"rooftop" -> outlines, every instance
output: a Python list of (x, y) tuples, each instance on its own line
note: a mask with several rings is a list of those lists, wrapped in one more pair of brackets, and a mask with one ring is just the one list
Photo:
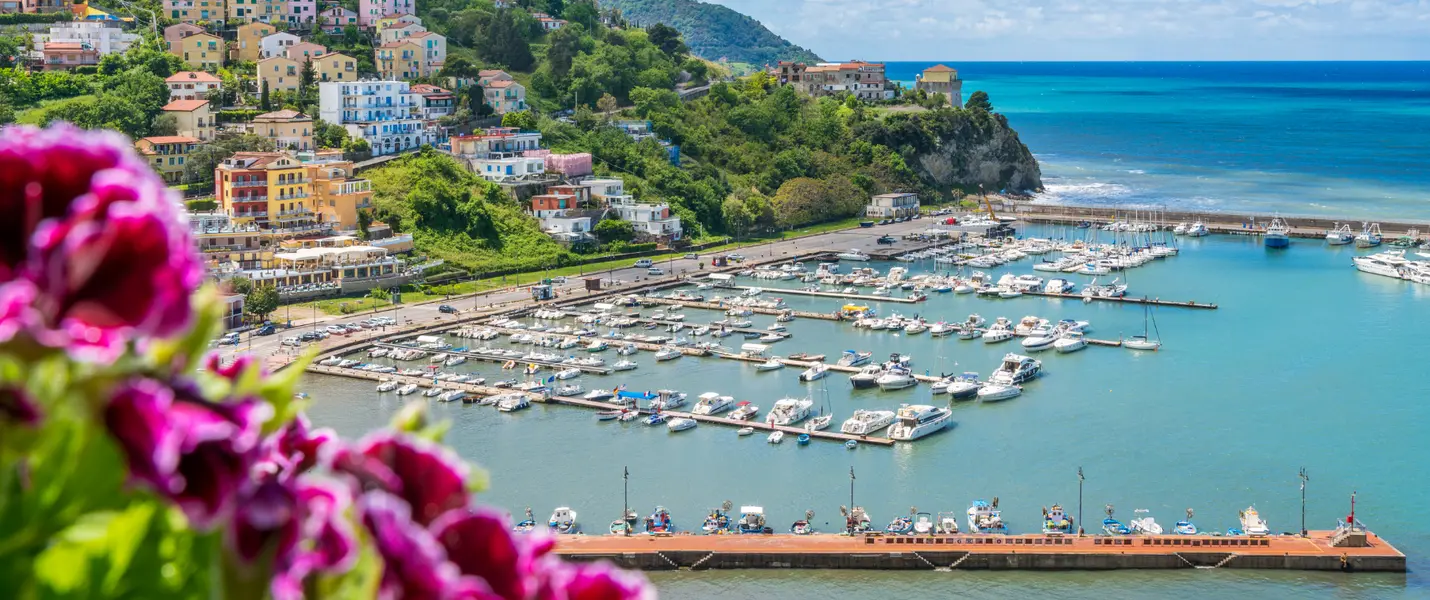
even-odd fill
[(176, 83), (188, 81), (190, 82), (211, 83), (218, 83), (222, 80), (212, 74), (200, 71), (181, 71), (166, 78), (165, 81), (169, 83)]
[(254, 117), (253, 121), (311, 121), (311, 118), (297, 111), (289, 109), (285, 109), (262, 114)]
[(925, 69), (925, 72), (956, 72), (956, 69), (940, 64), (931, 67)]
[(208, 100), (177, 100), (165, 105), (162, 110), (167, 111), (190, 112), (196, 110), (209, 104)]

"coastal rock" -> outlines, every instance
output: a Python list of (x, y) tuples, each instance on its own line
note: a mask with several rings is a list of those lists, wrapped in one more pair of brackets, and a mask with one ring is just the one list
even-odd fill
[(941, 192), (955, 190), (976, 193), (980, 185), (989, 192), (1026, 193), (1042, 190), (1041, 173), (1037, 161), (1002, 115), (977, 109), (945, 109), (888, 116), (882, 123), (859, 130), (858, 134), (872, 142), (896, 149), (927, 184)]

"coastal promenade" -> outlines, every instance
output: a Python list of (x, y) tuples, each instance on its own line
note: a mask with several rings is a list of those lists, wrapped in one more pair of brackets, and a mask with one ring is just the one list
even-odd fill
[(1342, 536), (1333, 531), (1310, 531), (1307, 536), (1280, 535), (1263, 537), (1190, 535), (1112, 536), (951, 534), (945, 535), (822, 534), (806, 535), (711, 535), (559, 536), (555, 553), (571, 561), (607, 560), (623, 568), (653, 570), (763, 569), (770, 568), (948, 570), (1071, 570), (1223, 568), (1250, 569), (1361, 572), (1406, 572), (1406, 556), (1373, 533), (1359, 531)]

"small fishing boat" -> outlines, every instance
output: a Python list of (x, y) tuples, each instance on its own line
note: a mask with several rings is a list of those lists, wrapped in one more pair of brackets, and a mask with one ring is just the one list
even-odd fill
[(941, 534), (955, 534), (959, 533), (958, 519), (956, 513), (946, 512), (939, 512), (937, 519), (936, 533)]
[(808, 535), (816, 533), (811, 523), (813, 516), (813, 510), (807, 511), (804, 519), (798, 520), (791, 525), (789, 530), (791, 534), (798, 535)]
[(811, 438), (809, 434), (805, 433), (800, 433), (797, 438), (797, 445), (808, 445)]
[(766, 526), (766, 521), (762, 507), (754, 506), (744, 506), (740, 508), (741, 516), (736, 525), (736, 531), (741, 534), (765, 534), (772, 533), (772, 530)]
[(1283, 220), (1275, 216), (1267, 227), (1263, 239), (1265, 247), (1275, 249), (1286, 248), (1290, 245), (1289, 236), (1290, 228)]
[(579, 524), (577, 520), (577, 513), (569, 507), (558, 507), (553, 512), (548, 522), (548, 527), (553, 533), (562, 534), (574, 534), (579, 532)]
[(1055, 504), (1050, 508), (1043, 508), (1043, 523), (1042, 532), (1045, 534), (1071, 534), (1075, 532), (1073, 518), (1067, 515), (1060, 505)]
[(852, 440), (847, 440), (844, 444), (845, 448), (850, 450), (855, 449), (858, 445), (858, 441), (850, 439)]
[(1113, 517), (1114, 507), (1110, 504), (1105, 507), (1105, 512), (1106, 516), (1102, 523), (1102, 528), (1105, 534), (1114, 536), (1127, 535), (1131, 534), (1131, 529)]
[(1379, 246), (1382, 242), (1382, 236), (1379, 223), (1370, 223), (1368, 224), (1363, 224), (1363, 231), (1355, 237), (1355, 245), (1359, 248), (1367, 248)]
[(886, 533), (894, 535), (903, 535), (913, 533), (914, 524), (912, 516), (899, 516), (892, 520), (885, 529)]
[(1201, 237), (1210, 234), (1209, 230), (1202, 221), (1198, 220), (1188, 227), (1185, 234), (1190, 237)]
[(726, 507), (720, 508), (712, 509), (703, 522), (701, 528), (703, 533), (708, 535), (730, 533), (731, 531), (731, 523), (728, 516), (729, 510), (729, 503), (725, 502)]
[(745, 436), (752, 435), (755, 431), (753, 427), (747, 427), (740, 428), (737, 432), (737, 436)]
[(671, 420), (667, 423), (667, 427), (670, 432), (679, 432), (694, 428), (699, 424), (696, 420), (689, 418), (676, 418)]
[(1160, 524), (1156, 523), (1154, 518), (1150, 516), (1150, 511), (1146, 509), (1136, 509), (1133, 514), (1141, 516), (1136, 516), (1129, 522), (1130, 528), (1134, 533), (1149, 535), (1160, 535), (1164, 532)]
[(784, 431), (773, 431), (767, 438), (767, 442), (771, 444), (780, 444), (784, 437)]
[(666, 422), (667, 418), (665, 414), (658, 412), (651, 414), (645, 418), (644, 423), (649, 426), (653, 426), (662, 424)]
[(1325, 239), (1329, 245), (1346, 245), (1354, 242), (1356, 236), (1351, 230), (1349, 224), (1345, 224), (1337, 223), (1336, 227), (1332, 230), (1327, 232)]
[(1249, 507), (1240, 512), (1239, 517), (1241, 525), (1241, 529), (1246, 535), (1254, 537), (1262, 537), (1270, 534), (1270, 530), (1265, 521), (1260, 518), (1257, 510), (1253, 507)]
[(627, 509), (622, 519), (613, 520), (608, 529), (612, 535), (629, 535), (635, 532), (635, 528), (638, 517), (636, 513), (633, 509)]
[(586, 346), (585, 351), (593, 353), (606, 351), (610, 347), (605, 340), (596, 339)]
[(913, 525), (913, 530), (912, 534), (917, 535), (932, 535), (935, 531), (935, 524), (931, 514), (925, 512), (920, 512), (915, 515)]
[(605, 421), (616, 420), (625, 412), (621, 410), (606, 410), (604, 411), (597, 411), (596, 416), (598, 421)]
[(654, 534), (672, 533), (676, 530), (668, 510), (661, 506), (657, 506), (651, 515), (646, 518), (644, 525), (647, 533)]
[(967, 521), (970, 533), (988, 533), (1005, 534), (1009, 531), (1001, 518), (1001, 513), (998, 509), (998, 498), (994, 497), (991, 503), (981, 499), (975, 500), (967, 511)]
[(534, 531), (537, 524), (533, 516), (532, 510), (528, 507), (525, 511), (525, 519), (524, 519), (513, 526), (513, 531), (519, 533), (528, 533)]
[(1198, 529), (1192, 521), (1194, 513), (1192, 508), (1186, 509), (1186, 518), (1177, 522), (1174, 526), (1174, 533), (1181, 535), (1194, 535), (1198, 534)]

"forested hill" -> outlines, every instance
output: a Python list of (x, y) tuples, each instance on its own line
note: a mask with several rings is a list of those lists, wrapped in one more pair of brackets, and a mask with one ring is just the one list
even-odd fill
[(757, 20), (726, 7), (692, 0), (602, 0), (601, 5), (610, 8), (618, 8), (628, 20), (643, 26), (661, 22), (673, 27), (681, 33), (686, 44), (695, 55), (708, 60), (723, 59), (761, 66), (783, 60), (819, 62), (820, 58), (811, 51), (794, 45), (770, 31)]

